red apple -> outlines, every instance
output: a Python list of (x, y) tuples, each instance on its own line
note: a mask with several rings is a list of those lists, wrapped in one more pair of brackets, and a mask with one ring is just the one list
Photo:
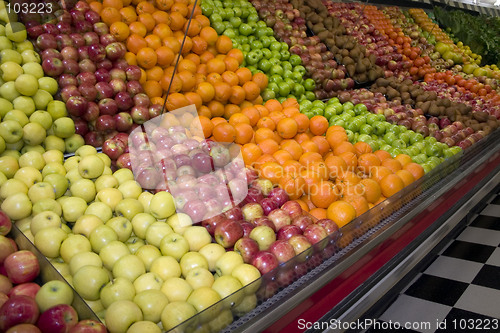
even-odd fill
[(257, 268), (260, 272), (263, 275), (271, 271), (277, 267), (278, 267), (279, 263), (278, 259), (275, 256), (275, 255), (270, 252), (266, 251), (261, 251), (257, 253), (256, 253), (252, 260), (251, 264)]
[(256, 219), (263, 216), (263, 211), (262, 206), (258, 203), (247, 203), (242, 207), (242, 211), (244, 219), (247, 221), (251, 222)]
[(273, 198), (277, 201), (279, 207), (280, 207), (286, 202), (289, 200), (288, 193), (287, 195), (286, 191), (279, 187), (274, 187), (269, 193), (268, 197)]
[(59, 304), (48, 309), (41, 314), (38, 320), (37, 325), (43, 333), (64, 333), (69, 332), (69, 330), (77, 324), (78, 320), (78, 315), (74, 308), (70, 305), (64, 304)]
[(291, 224), (292, 220), (288, 214), (287, 212), (282, 209), (275, 209), (268, 214), (268, 218), (272, 221), (275, 226), (275, 230), (279, 231), (282, 227), (286, 226)]
[(32, 324), (22, 323), (24, 324), (19, 324), (12, 327), (8, 330), (7, 329), (6, 333), (41, 333), (40, 329), (36, 326)]
[(107, 333), (106, 327), (101, 323), (94, 320), (88, 319), (84, 319), (86, 320), (82, 320), (70, 329), (69, 333)]
[(226, 248), (232, 247), (236, 242), (238, 240), (243, 237), (244, 234), (243, 229), (239, 222), (227, 219), (216, 225), (214, 233), (214, 238), (216, 242)]
[(10, 231), (12, 227), (12, 223), (9, 217), (2, 211), (0, 211), (0, 235), (4, 236), (8, 234)]
[(4, 332), (10, 328), (16, 325), (24, 323), (35, 324), (39, 316), (39, 310), (36, 301), (32, 298), (25, 296), (15, 296), (8, 299), (2, 306), (0, 309), (0, 331)]
[(300, 215), (293, 219), (291, 224), (297, 226), (303, 231), (310, 225), (314, 223), (312, 219), (309, 215), (307, 215), (303, 214), (305, 215)]
[(239, 221), (243, 220), (243, 214), (241, 208), (237, 206), (234, 207), (226, 211), (225, 214), (226, 217), (231, 220)]
[(242, 257), (245, 263), (251, 263), (251, 262), (253, 258), (259, 251), (259, 247), (258, 243), (254, 240), (248, 237), (244, 237), (240, 239), (235, 243), (234, 247), (234, 251), (240, 254)]
[(291, 237), (288, 241), (293, 247), (297, 255), (311, 248), (311, 244), (307, 238), (303, 235), (296, 235)]
[(260, 226), (267, 226), (276, 231), (275, 226), (271, 220), (266, 216), (262, 216), (252, 221), (250, 221), (255, 227)]
[(226, 220), (223, 214), (220, 214), (206, 219), (205, 219), (201, 222), (202, 226), (206, 228), (208, 232), (213, 236), (217, 225), (223, 221)]
[(243, 237), (248, 237), (251, 231), (255, 226), (251, 223), (246, 221), (241, 221), (239, 222), (243, 229)]
[(321, 226), (325, 229), (328, 234), (333, 234), (333, 233), (338, 231), (339, 229), (338, 225), (332, 220), (330, 219), (321, 219), (316, 222), (316, 224)]
[(0, 235), (0, 264), (3, 264), (6, 258), (10, 255), (16, 251), (11, 242), (8, 238), (2, 235)]
[(9, 278), (12, 282), (16, 284), (28, 282), (32, 281), (39, 275), (40, 269), (37, 257), (31, 252), (26, 250), (22, 250), (13, 253), (8, 256), (5, 260), (4, 264)]
[(264, 211), (264, 214), (267, 215), (272, 211), (278, 208), (279, 208), (277, 203), (274, 199), (270, 198), (264, 198), (260, 203)]
[(280, 240), (287, 240), (291, 238), (292, 236), (297, 235), (301, 235), (302, 231), (298, 226), (294, 225), (289, 225), (281, 228), (277, 233), (277, 239)]
[(268, 251), (274, 254), (277, 259), (280, 263), (283, 263), (288, 261), (294, 257), (296, 256), (295, 251), (292, 245), (287, 242), (289, 241), (285, 240), (276, 240), (270, 247)]
[(305, 228), (303, 235), (306, 236), (309, 241), (313, 244), (315, 244), (319, 242), (328, 236), (328, 234), (324, 228), (320, 225), (316, 224), (311, 224)]
[(301, 215), (302, 215), (302, 208), (298, 202), (296, 201), (287, 201), (286, 203), (282, 205), (281, 209), (282, 209), (287, 212), (289, 216), (293, 219), (298, 216)]
[(8, 292), (9, 297), (18, 296), (22, 295), (30, 297), (34, 299), (36, 295), (40, 289), (40, 285), (34, 282), (25, 282), (27, 283), (22, 283), (17, 285), (11, 289), (9, 293)]

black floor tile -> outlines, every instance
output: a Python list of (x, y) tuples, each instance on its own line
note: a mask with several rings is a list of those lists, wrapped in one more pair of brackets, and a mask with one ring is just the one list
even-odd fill
[(423, 274), (418, 280), (405, 291), (405, 294), (418, 298), (445, 305), (453, 306), (461, 296), (462, 294), (467, 288), (469, 284), (439, 277)]
[(462, 241), (457, 240), (451, 244), (442, 254), (443, 255), (476, 262), (485, 263), (491, 255), (495, 249), (495, 247)]
[(489, 203), (492, 204), (500, 205), (500, 195), (498, 195)]
[(446, 317), (442, 325), (446, 324), (446, 328), (442, 326), (434, 332), (436, 333), (441, 333), (472, 332), (498, 332), (500, 329), (498, 319), (456, 308), (453, 308)]
[(407, 329), (403, 327), (396, 329), (398, 327), (396, 327), (394, 322), (391, 324), (392, 326), (388, 323), (381, 320), (377, 320), (377, 323), (373, 324), (367, 331), (366, 329), (366, 333), (380, 333), (395, 332), (399, 332), (414, 333), (412, 332), (418, 333), (418, 331)]
[(484, 265), (482, 269), (478, 273), (472, 282), (474, 284), (498, 290), (500, 290), (500, 267), (488, 265)]
[(500, 218), (491, 216), (482, 215), (478, 215), (470, 225), (476, 227), (490, 229), (500, 231)]

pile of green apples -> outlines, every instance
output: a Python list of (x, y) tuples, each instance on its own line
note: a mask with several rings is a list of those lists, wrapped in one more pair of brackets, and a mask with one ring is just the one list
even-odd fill
[(83, 138), (75, 132), (75, 126), (73, 120), (67, 116), (66, 108), (64, 103), (53, 99), (58, 90), (57, 81), (49, 77), (45, 77), (41, 64), (40, 56), (34, 51), (32, 43), (27, 38), (26, 29), (22, 23), (12, 22), (0, 26), (0, 149), (0, 153), (19, 156), (23, 152), (34, 150), (41, 152), (54, 149), (64, 152), (73, 152), (84, 144)]
[(281, 101), (289, 97), (294, 97), (298, 100), (303, 99), (314, 100), (315, 81), (311, 79), (305, 79), (306, 70), (299, 55), (289, 53), (288, 44), (276, 40), (273, 29), (267, 26), (265, 22), (260, 20), (256, 10), (248, 0), (223, 1), (203, 0), (201, 6), (204, 15), (210, 18), (211, 25), (219, 35), (229, 36), (233, 42), (233, 46), (243, 51), (245, 58), (243, 65), (248, 68), (254, 73), (259, 71), (265, 73), (269, 78), (269, 85), (262, 93), (263, 100), (276, 99)]
[(0, 161), (0, 190), (1, 208), (17, 226), (51, 262), (60, 273), (101, 319), (111, 332), (124, 332), (136, 322), (149, 321), (155, 329), (151, 332), (170, 329), (208, 308), (211, 308), (189, 322), (190, 326), (207, 326), (213, 331), (218, 331), (232, 322), (234, 315), (241, 315), (253, 309), (257, 303), (256, 291), (259, 287), (261, 273), (254, 266), (244, 263), (241, 255), (233, 251), (226, 252), (225, 248), (214, 242), (206, 228), (194, 225), (188, 214), (176, 213), (174, 199), (170, 193), (164, 191), (154, 194), (142, 190), (129, 169), (111, 170), (111, 159), (91, 146), (85, 145), (76, 150), (75, 155), (65, 160), (63, 154), (58, 149), (44, 152), (30, 151), (22, 155), (15, 165), (8, 167)]
[(389, 123), (383, 114), (378, 114), (370, 113), (365, 105), (361, 103), (355, 105), (351, 102), (342, 103), (335, 97), (326, 102), (326, 103), (318, 100), (313, 102), (305, 100), (299, 103), (301, 112), (305, 114), (310, 118), (316, 115), (322, 115), (328, 119), (330, 126), (335, 125), (344, 127), (350, 142), (355, 143), (359, 141), (365, 142), (370, 145), (373, 151), (381, 149), (387, 151), (394, 157), (400, 154), (406, 154), (412, 157), (413, 161), (421, 165), (427, 173), (448, 158), (462, 151), (458, 146), (449, 147), (445, 144), (437, 141), (434, 137), (430, 136), (424, 138), (421, 134), (408, 129), (404, 126)]

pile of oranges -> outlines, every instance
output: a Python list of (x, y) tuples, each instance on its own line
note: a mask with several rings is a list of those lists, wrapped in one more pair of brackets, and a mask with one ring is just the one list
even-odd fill
[[(261, 73), (253, 75), (247, 68), (239, 68), (244, 59), (243, 53), (233, 47), (231, 39), (226, 36), (218, 36), (217, 32), (211, 27), (209, 19), (203, 15), (198, 4), (193, 8), (194, 0), (157, 0), (153, 1), (121, 0), (103, 0), (102, 3), (94, 0), (90, 4), (91, 8), (99, 13), (103, 22), (109, 26), (110, 33), (119, 41), (125, 43), (127, 50), (125, 58), (129, 64), (138, 65), (142, 71), (141, 83), (153, 103), (163, 105), (168, 91), (166, 106), (169, 111), (195, 103), (200, 114), (210, 118), (231, 115), (250, 105), (262, 104), (261, 91), (267, 87), (268, 81), (267, 76)], [(178, 64), (174, 75), (174, 69), (178, 60)], [(194, 18), (189, 22), (190, 15)]]

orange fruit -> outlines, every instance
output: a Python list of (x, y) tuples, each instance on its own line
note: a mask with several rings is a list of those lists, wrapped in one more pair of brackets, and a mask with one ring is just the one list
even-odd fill
[(352, 221), (356, 216), (356, 211), (354, 207), (350, 204), (343, 200), (339, 200), (330, 204), (327, 209), (327, 217), (335, 222), (340, 228)]
[(310, 121), (308, 117), (304, 114), (299, 113), (291, 117), (297, 122), (298, 128), (298, 133), (302, 133), (306, 132), (309, 128)]
[(327, 210), (323, 208), (314, 208), (310, 210), (309, 213), (311, 215), (317, 219), (319, 220), (328, 218), (327, 217)]
[(390, 154), (386, 151), (382, 150), (379, 150), (374, 152), (374, 154), (379, 158), (381, 162), (386, 159), (391, 158), (392, 158)]
[(336, 146), (333, 150), (334, 154), (338, 156), (339, 155), (348, 152), (355, 153), (356, 152), (354, 147), (353, 144), (348, 141), (344, 141)]
[(251, 80), (252, 76), (252, 75), (251, 71), (247, 68), (245, 67), (241, 67), (235, 72), (237, 75), (239, 79), (239, 85), (241, 85), (241, 86), (245, 83)]
[(294, 119), (290, 118), (285, 118), (280, 120), (277, 124), (276, 129), (278, 133), (282, 138), (287, 139), (293, 138), (297, 133), (298, 126)]
[(266, 101), (264, 105), (270, 112), (275, 111), (280, 111), (283, 109), (280, 102), (275, 99), (271, 99), (267, 101)]
[(328, 142), (324, 136), (315, 136), (310, 139), (318, 146), (319, 151), (318, 152), (323, 156), (330, 151), (330, 147)]
[(295, 160), (298, 160), (301, 156), (303, 152), (302, 146), (294, 140), (283, 140), (281, 143), (281, 148), (289, 152)]
[(355, 209), (356, 213), (356, 217), (357, 217), (369, 210), (369, 207), (367, 199), (364, 196), (360, 195), (349, 195), (351, 196), (344, 197), (343, 200), (350, 204)]
[(396, 174), (397, 175), (402, 179), (405, 186), (405, 187), (408, 186), (415, 181), (415, 179), (412, 173), (407, 170), (399, 170), (395, 172)]
[(264, 154), (268, 154), (272, 155), (273, 154), (277, 151), (279, 150), (279, 146), (277, 142), (270, 138), (258, 142), (258, 145), (261, 149)]
[(284, 176), (283, 167), (276, 162), (264, 162), (260, 167), (261, 175), (262, 177), (270, 180), (270, 181), (274, 183), (278, 183), (280, 179)]
[(372, 179), (368, 178), (360, 181), (363, 191), (365, 197), (369, 203), (373, 203), (373, 204), (379, 200), (382, 192), (379, 183)]
[(358, 169), (362, 172), (367, 175), (369, 174), (372, 167), (378, 166), (382, 165), (379, 159), (375, 154), (371, 153), (366, 153), (359, 156), (358, 157)]
[(260, 87), (255, 82), (251, 81), (247, 81), (242, 86), (245, 91), (246, 97), (247, 100), (251, 101), (257, 98), (260, 94)]
[(293, 159), (292, 155), (288, 152), (282, 149), (280, 149), (271, 155), (273, 155), (273, 156), (280, 165), (284, 165), (285, 162), (289, 161), (293, 161)]
[(234, 127), (228, 123), (220, 123), (213, 128), (213, 136), (215, 141), (222, 142), (233, 142), (236, 138), (236, 131)]
[(381, 165), (386, 167), (388, 168), (394, 173), (395, 173), (403, 168), (400, 162), (396, 159), (389, 158), (391, 159), (386, 159), (383, 161), (382, 161)]
[(215, 45), (216, 41), (217, 43), (218, 36), (216, 30), (209, 26), (206, 27), (203, 27), (200, 32), (200, 37), (206, 41), (208, 45)]
[(413, 176), (415, 180), (417, 180), (424, 176), (425, 173), (423, 167), (416, 163), (412, 162), (403, 166), (403, 169), (409, 171)]
[(334, 149), (339, 145), (345, 142), (348, 142), (348, 138), (346, 133), (344, 132), (346, 131), (342, 131), (338, 130), (340, 131), (335, 131), (328, 134), (326, 137), (327, 140), (330, 145), (331, 149)]
[(136, 54), (142, 49), (147, 47), (147, 44), (143, 37), (142, 37), (137, 34), (133, 33), (127, 39), (126, 44), (127, 50), (128, 50), (133, 53)]
[(309, 165), (308, 168), (308, 169), (313, 171), (313, 172), (317, 173), (322, 180), (328, 180), (329, 178), (329, 171), (327, 166), (326, 165), (323, 161), (317, 161), (319, 162), (314, 162)]
[(119, 10), (119, 9), (123, 8), (123, 2), (120, 0), (103, 0), (102, 3), (104, 8), (107, 7), (111, 7)]
[(256, 83), (261, 91), (268, 87), (268, 77), (264, 73), (260, 73), (258, 72), (253, 75), (252, 81)]
[(409, 155), (405, 154), (400, 154), (396, 156), (395, 159), (400, 162), (401, 166), (403, 167), (410, 163), (414, 162), (413, 161)]
[(364, 142), (360, 141), (354, 144), (354, 146), (355, 152), (358, 157), (363, 154), (368, 153), (372, 153), (372, 151), (371, 146)]
[(330, 179), (334, 179), (339, 175), (345, 171), (347, 170), (347, 165), (345, 161), (345, 160), (338, 156), (331, 155), (325, 158), (325, 163), (328, 169), (328, 174)]
[(216, 49), (217, 51), (218, 52), (222, 54), (226, 54), (234, 47), (230, 38), (224, 35), (221, 36), (219, 36), (215, 44)]
[(121, 21), (121, 15), (119, 11), (119, 9), (112, 7), (104, 7), (100, 13), (101, 18), (102, 22), (106, 23), (109, 27), (113, 24), (112, 23)]
[(250, 166), (257, 161), (258, 158), (262, 156), (262, 152), (258, 146), (254, 143), (248, 143), (243, 145), (241, 149), (242, 157), (245, 163), (245, 165)]
[(381, 180), (386, 176), (392, 174), (392, 171), (386, 167), (382, 166), (375, 166), (370, 169), (370, 177), (380, 183)]
[(287, 174), (280, 178), (279, 183), (280, 187), (284, 189), (288, 195), (291, 200), (299, 199), (304, 193), (305, 188), (306, 184), (304, 179), (298, 175), (293, 175)]
[(238, 123), (234, 125), (234, 128), (236, 132), (235, 143), (241, 144), (245, 144), (250, 142), (254, 134), (253, 129), (249, 124), (243, 123)]
[(328, 121), (325, 117), (318, 115), (311, 117), (309, 128), (311, 132), (315, 135), (322, 135), (327, 132), (326, 131), (328, 128)]
[(328, 208), (332, 203), (338, 199), (338, 191), (334, 183), (327, 181), (322, 181), (317, 184), (313, 185), (309, 190), (309, 194), (312, 202), (316, 207), (321, 208)]
[(404, 183), (403, 181), (398, 175), (394, 174), (389, 174), (381, 179), (380, 182), (380, 186), (382, 190), (382, 194), (386, 197), (390, 197), (398, 192), (404, 188)]

